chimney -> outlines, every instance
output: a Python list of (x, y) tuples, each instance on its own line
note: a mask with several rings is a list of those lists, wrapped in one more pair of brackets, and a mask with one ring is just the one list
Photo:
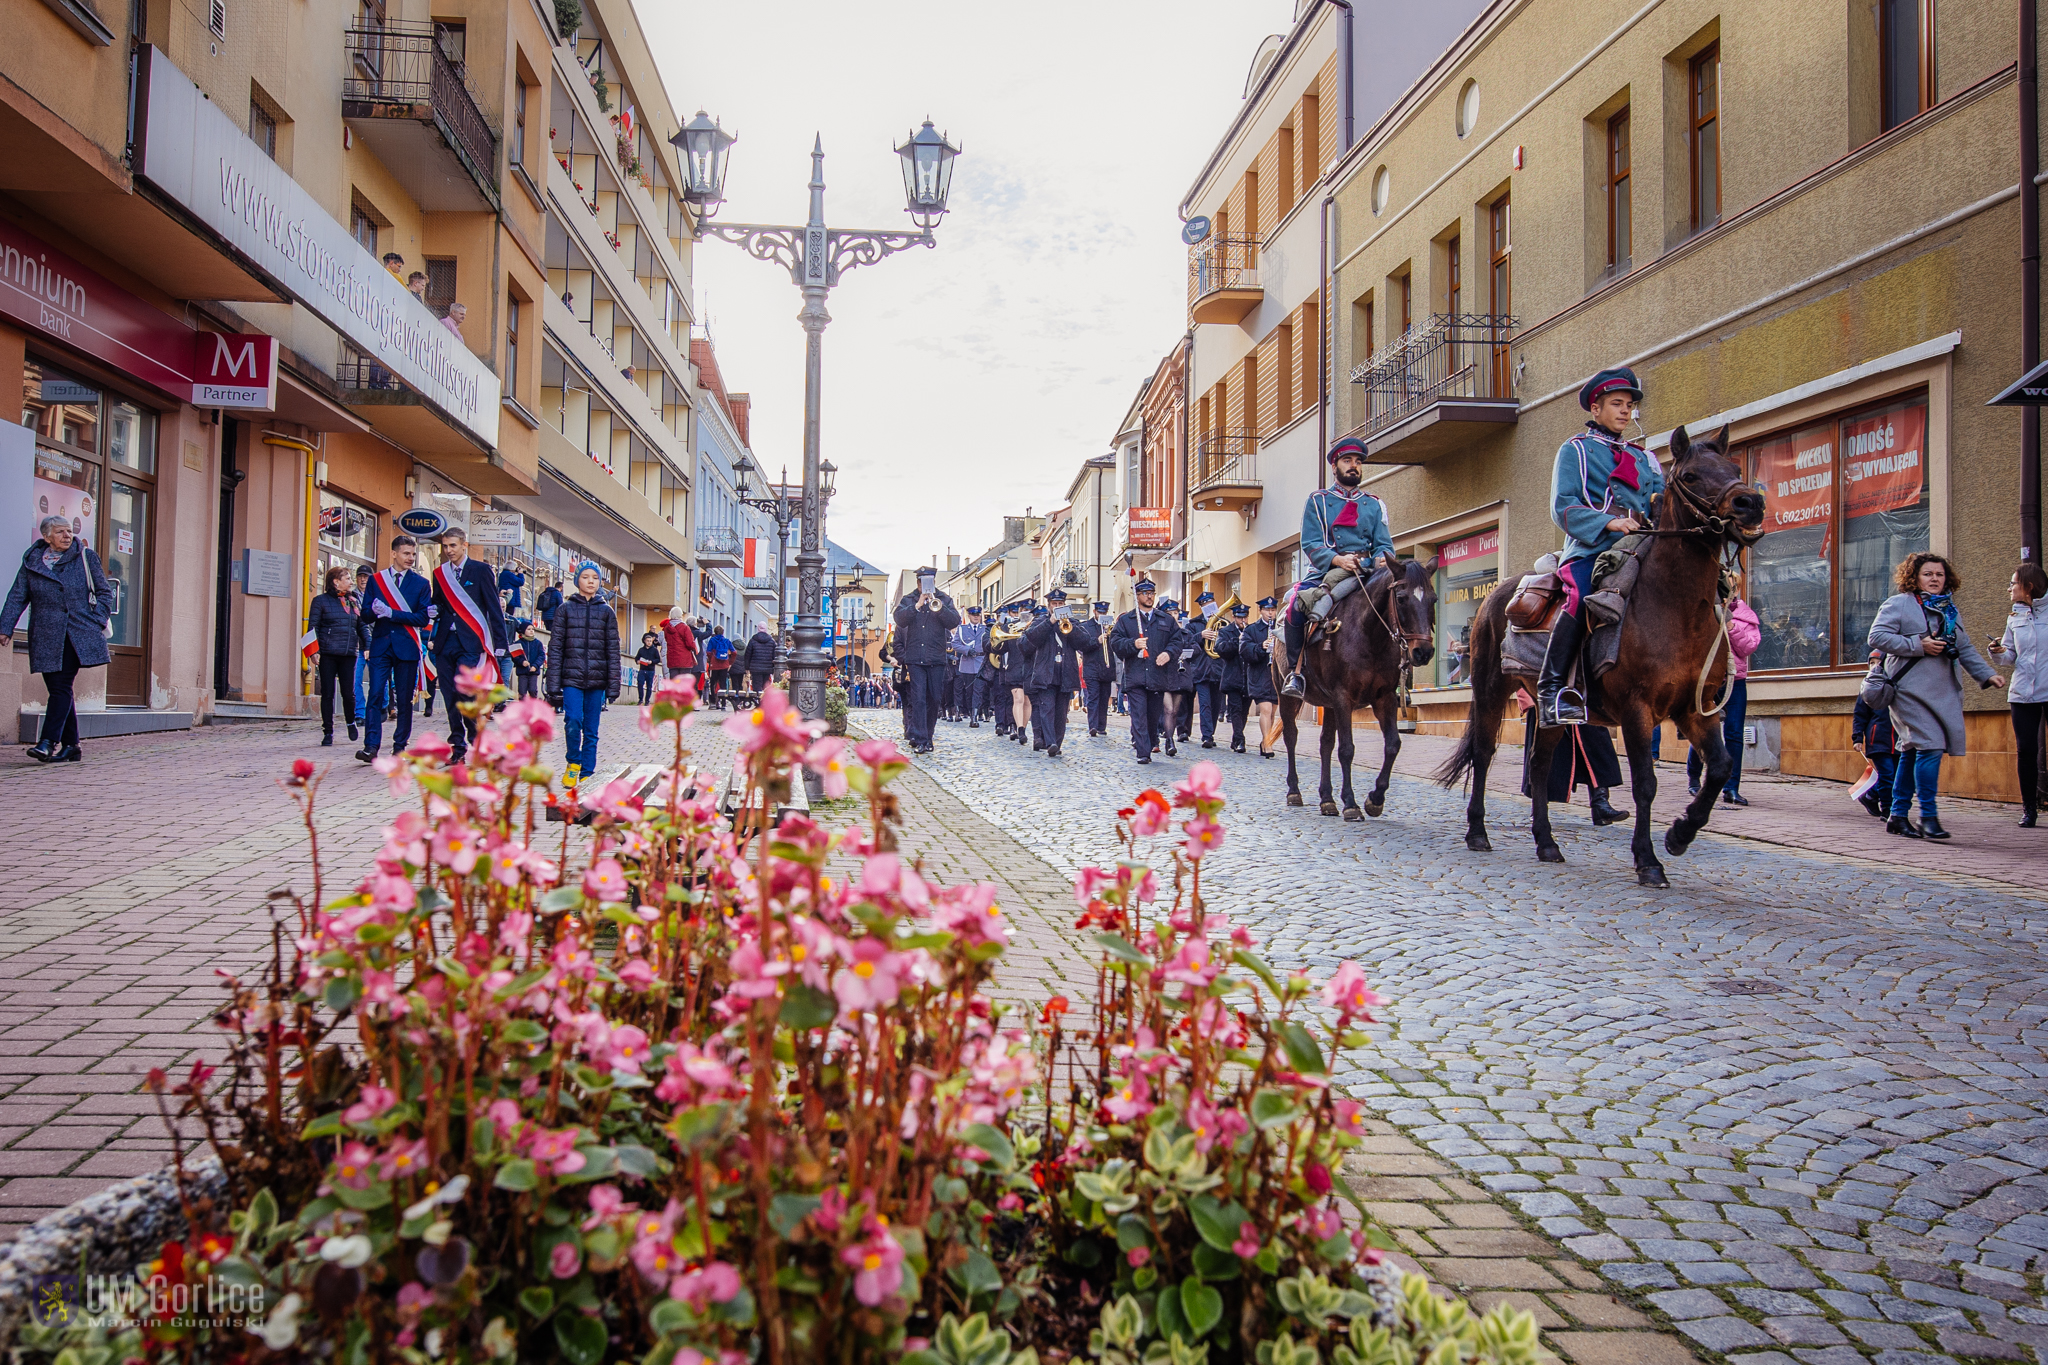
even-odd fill
[(737, 434), (742, 445), (750, 445), (749, 427), (751, 403), (750, 393), (732, 393), (726, 396), (730, 412)]

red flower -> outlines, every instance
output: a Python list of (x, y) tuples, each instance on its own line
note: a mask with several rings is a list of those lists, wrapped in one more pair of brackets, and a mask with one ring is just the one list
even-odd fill
[(1068, 1012), (1070, 1008), (1070, 1003), (1067, 997), (1062, 995), (1052, 997), (1044, 1006), (1041, 1012), (1041, 1022), (1050, 1025), (1057, 1016)]
[(311, 760), (303, 758), (294, 759), (291, 768), (293, 785), (301, 785), (312, 777), (315, 771), (315, 765)]

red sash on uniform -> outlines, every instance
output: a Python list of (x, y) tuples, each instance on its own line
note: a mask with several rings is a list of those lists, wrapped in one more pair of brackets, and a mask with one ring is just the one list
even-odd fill
[[(398, 588), (397, 569), (388, 568), (372, 576), (370, 585), (394, 612), (408, 612), (409, 608)], [(433, 683), (433, 671), (428, 659), (428, 654), (419, 627), (403, 624), (402, 628), (408, 633), (416, 649), (419, 661), (416, 673), (416, 690), (431, 690)]]
[(492, 638), (479, 609), (461, 585), (457, 572), (449, 564), (443, 563), (434, 570), (441, 589), (457, 617), (472, 630), (480, 642), (482, 651), (477, 667), (486, 670), (487, 685), (495, 686), (500, 680)]

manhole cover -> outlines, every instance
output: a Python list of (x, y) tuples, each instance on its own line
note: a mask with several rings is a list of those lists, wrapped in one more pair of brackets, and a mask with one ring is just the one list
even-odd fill
[(1773, 981), (1758, 979), (1724, 979), (1707, 982), (1707, 988), (1713, 993), (1730, 996), (1778, 993), (1788, 989), (1783, 985)]

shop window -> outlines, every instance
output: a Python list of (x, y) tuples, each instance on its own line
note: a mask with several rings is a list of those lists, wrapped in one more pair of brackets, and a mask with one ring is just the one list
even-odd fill
[(107, 453), (110, 462), (147, 475), (155, 473), (157, 414), (124, 399), (115, 398), (108, 403), (106, 415)]
[(318, 535), (321, 545), (362, 564), (368, 564), (375, 559), (377, 538), (377, 513), (329, 490), (320, 491), (320, 518)]
[(1631, 158), (1629, 110), (1625, 107), (1607, 122), (1606, 180), (1607, 234), (1607, 267), (1612, 276), (1626, 274), (1632, 266), (1632, 164)]
[(1931, 524), (1926, 466), (1927, 404), (1923, 395), (1870, 410), (1837, 417), (1755, 444), (1745, 454), (1753, 481), (1766, 500), (1765, 534), (1750, 551), (1746, 594), (1762, 626), (1762, 642), (1750, 665), (1755, 670), (1861, 667), (1867, 659), (1866, 636), (1879, 606), (1890, 594), (1894, 566), (1909, 554), (1929, 547)]
[(1493, 527), (1444, 544), (1438, 549), (1435, 682), (1438, 686), (1465, 685), (1469, 680), (1472, 625), (1481, 607), (1500, 579), (1500, 532)]

